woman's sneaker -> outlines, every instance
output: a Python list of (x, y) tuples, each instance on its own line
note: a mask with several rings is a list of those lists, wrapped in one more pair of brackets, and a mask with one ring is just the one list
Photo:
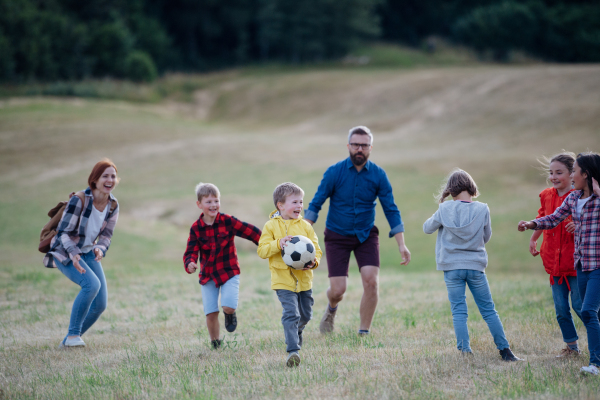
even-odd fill
[(510, 348), (504, 348), (506, 349), (499, 350), (499, 352), (501, 356), (503, 361), (511, 362), (512, 361), (522, 361), (524, 360), (518, 357), (513, 354)]
[(287, 358), (286, 363), (287, 367), (294, 367), (299, 365), (300, 363), (300, 357), (298, 352), (290, 352)]
[(60, 343), (59, 348), (59, 349), (68, 348), (80, 347), (84, 347), (86, 346), (85, 342), (80, 338), (82, 337), (77, 337), (71, 339), (67, 338)]
[(237, 324), (237, 319), (235, 311), (231, 314), (228, 314), (224, 312), (225, 322), (225, 327), (228, 332), (233, 332), (236, 330)]
[(590, 366), (585, 366), (580, 369), (580, 372), (587, 374), (594, 375), (596, 376), (600, 374), (600, 370), (594, 365), (588, 365)]

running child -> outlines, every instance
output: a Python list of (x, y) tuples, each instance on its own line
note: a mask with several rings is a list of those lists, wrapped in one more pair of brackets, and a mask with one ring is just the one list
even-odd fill
[[(269, 259), (269, 266), (271, 273), (271, 288), (275, 290), (283, 308), (281, 321), (283, 326), (288, 355), (286, 361), (287, 367), (293, 367), (300, 364), (300, 357), (299, 353), (303, 342), (303, 331), (308, 322), (312, 319), (312, 307), (314, 303), (312, 292), (313, 269), (318, 266), (322, 254), (316, 234), (311, 224), (305, 221), (302, 216), (304, 190), (289, 181), (277, 186), (273, 194), (273, 201), (277, 209), (270, 214), (270, 219), (264, 226), (257, 251), (259, 256), (264, 259)], [(316, 256), (311, 266), (300, 270), (293, 269), (287, 266), (283, 260), (281, 252), (286, 243), (295, 235), (301, 235), (310, 239), (315, 246)]]
[(577, 274), (578, 289), (582, 300), (581, 316), (587, 331), (588, 345), (590, 356), (589, 366), (582, 367), (580, 372), (596, 375), (600, 375), (600, 322), (598, 316), (598, 312), (600, 308), (600, 187), (598, 183), (600, 179), (600, 155), (593, 153), (579, 153), (576, 159), (571, 176), (574, 189), (566, 198), (560, 207), (551, 214), (531, 221), (520, 221), (518, 225), (518, 231), (524, 231), (528, 229), (545, 230), (552, 229), (571, 215), (575, 224), (574, 239), (574, 264)]
[[(479, 195), (476, 184), (468, 173), (460, 169), (456, 169), (449, 176), (438, 197), (439, 207), (435, 214), (424, 223), (423, 229), (426, 234), (431, 234), (437, 231), (436, 252), (437, 270), (443, 271), (452, 313), (455, 333), (457, 340), (457, 348), (464, 354), (472, 354), (467, 324), (468, 314), (465, 292), (467, 284), (483, 318), (486, 322), (503, 361), (523, 361), (511, 351), (501, 322), (493, 301), (485, 272), (488, 261), (485, 245), (491, 237), (492, 232), (489, 208), (486, 204), (472, 200)], [(453, 198), (453, 202), (443, 202), (449, 195)]]
[(188, 274), (194, 273), (198, 267), (198, 259), (200, 253), (200, 267), (199, 280), (203, 302), (203, 306), (212, 347), (216, 349), (221, 347), (219, 316), (219, 293), (225, 318), (225, 327), (228, 332), (234, 332), (237, 326), (236, 310), (238, 305), (240, 276), (240, 269), (233, 237), (238, 236), (249, 240), (258, 245), (261, 234), (260, 229), (248, 223), (243, 222), (230, 215), (220, 213), (220, 194), (218, 189), (215, 185), (208, 183), (200, 183), (196, 186), (197, 206), (202, 212), (200, 216), (191, 227), (186, 250), (183, 257), (184, 267)]
[[(566, 346), (556, 357), (577, 356), (581, 353), (577, 343), (578, 337), (571, 311), (571, 306), (581, 320), (581, 300), (578, 288), (573, 256), (574, 250), (574, 239), (573, 232), (576, 226), (569, 217), (554, 228), (549, 230), (535, 230), (531, 237), (529, 248), (530, 252), (534, 257), (540, 254), (546, 271), (549, 275), (557, 320)], [(548, 179), (553, 186), (542, 191), (539, 196), (541, 203), (537, 218), (552, 214), (563, 202), (572, 191), (570, 175), (573, 171), (573, 164), (575, 160), (575, 154), (566, 152), (553, 156), (550, 160), (545, 159), (541, 162), (548, 174)], [(544, 234), (540, 251), (537, 251), (537, 239)], [(569, 293), (571, 297), (571, 305), (569, 302)]]

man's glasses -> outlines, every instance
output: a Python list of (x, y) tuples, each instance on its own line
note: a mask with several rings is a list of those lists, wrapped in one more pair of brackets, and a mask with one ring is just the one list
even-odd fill
[(349, 143), (349, 144), (353, 150), (357, 150), (360, 148), (364, 150), (366, 150), (370, 148), (371, 146), (371, 144), (365, 144), (353, 143)]

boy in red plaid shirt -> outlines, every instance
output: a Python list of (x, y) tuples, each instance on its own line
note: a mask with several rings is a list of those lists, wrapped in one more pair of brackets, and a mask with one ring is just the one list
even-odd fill
[(221, 346), (219, 335), (220, 326), (218, 318), (219, 310), (218, 303), (219, 293), (225, 318), (225, 326), (228, 332), (234, 332), (237, 326), (236, 308), (238, 304), (239, 290), (239, 276), (240, 272), (234, 240), (235, 235), (249, 240), (257, 245), (261, 236), (261, 230), (250, 224), (241, 221), (232, 216), (220, 213), (220, 194), (218, 189), (215, 185), (208, 183), (199, 183), (196, 187), (197, 207), (203, 211), (199, 218), (191, 227), (186, 250), (183, 257), (184, 267), (188, 274), (194, 273), (198, 267), (198, 257), (200, 253), (200, 266), (199, 281), (201, 288), (204, 312), (212, 346), (215, 350)]

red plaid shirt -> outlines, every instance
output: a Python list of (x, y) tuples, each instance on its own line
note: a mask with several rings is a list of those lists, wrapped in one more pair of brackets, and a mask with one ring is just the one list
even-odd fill
[(202, 219), (202, 215), (191, 227), (186, 250), (183, 257), (184, 267), (187, 273), (191, 273), (187, 267), (190, 262), (198, 263), (198, 255), (201, 255), (199, 282), (202, 286), (212, 279), (218, 288), (231, 278), (240, 274), (236, 248), (234, 242), (234, 235), (253, 241), (257, 246), (261, 235), (261, 230), (250, 224), (241, 221), (232, 216), (219, 213), (212, 225), (207, 225)]
[(552, 229), (571, 214), (575, 223), (574, 242), (574, 266), (577, 266), (578, 262), (581, 261), (583, 271), (590, 271), (600, 268), (600, 199), (596, 194), (592, 194), (591, 197), (583, 207), (581, 215), (577, 215), (576, 208), (578, 199), (582, 196), (583, 192), (578, 190), (570, 193), (564, 201), (561, 206), (556, 209), (553, 214), (537, 219), (533, 220), (537, 225), (536, 230), (543, 229)]

